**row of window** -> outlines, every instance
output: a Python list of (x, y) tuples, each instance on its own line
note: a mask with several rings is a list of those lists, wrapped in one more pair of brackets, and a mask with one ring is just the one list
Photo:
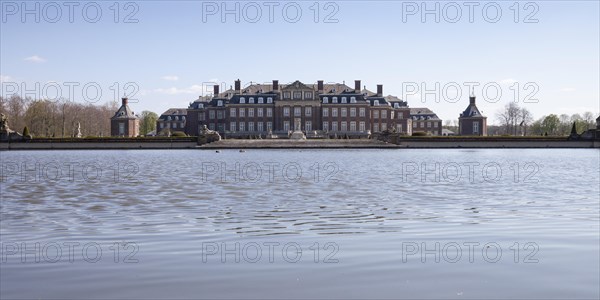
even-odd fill
[[(293, 99), (302, 99), (302, 92), (297, 91), (299, 92), (293, 92)], [(304, 92), (304, 99), (313, 99), (313, 93), (311, 92)], [(284, 92), (283, 96), (285, 100), (286, 99), (292, 99), (291, 96), (291, 92)]]
[[(305, 116), (312, 116), (312, 108), (311, 106), (307, 106), (306, 108), (305, 106), (304, 112)], [(301, 116), (302, 110), (302, 108), (300, 107), (294, 107), (294, 116)], [(283, 114), (285, 117), (289, 117), (290, 115), (290, 107), (284, 107), (283, 110)]]
[[(246, 111), (248, 117), (254, 117), (255, 115), (255, 109), (253, 108), (242, 108), (236, 109), (238, 108), (230, 108), (230, 112), (228, 116), (233, 117), (239, 116), (241, 118), (246, 117)], [(263, 117), (265, 112), (265, 111), (262, 107), (260, 108), (256, 108), (256, 115), (259, 117)], [(266, 115), (267, 117), (271, 117), (273, 116), (273, 112), (272, 108), (266, 108)]]
[[(179, 116), (175, 116), (173, 119), (171, 116), (167, 116), (167, 121), (171, 121), (173, 120), (178, 121), (180, 120)], [(186, 117), (185, 116), (181, 116), (181, 120), (184, 121), (186, 120)]]
[[(241, 104), (245, 104), (246, 102), (246, 98), (244, 97), (240, 97), (239, 102)], [(253, 97), (249, 97), (248, 102), (250, 104), (254, 104), (255, 102), (255, 98)], [(264, 97), (258, 97), (258, 104), (263, 104), (264, 102)], [(267, 97), (267, 104), (272, 104), (273, 102), (273, 98), (271, 97)]]
[(413, 120), (412, 125), (412, 127), (415, 128), (419, 127), (420, 128), (425, 128), (425, 126), (428, 128), (438, 128), (439, 124), (438, 122), (414, 122)]
[[(341, 97), (341, 103), (343, 104), (348, 103), (348, 98), (346, 97)], [(334, 96), (335, 97), (332, 97), (331, 103), (335, 104), (338, 103), (338, 97)], [(357, 103), (356, 97), (352, 96), (351, 98), (350, 96), (350, 103)], [(323, 103), (325, 104), (329, 103), (329, 98), (327, 97), (323, 97)], [(376, 101), (378, 101), (377, 99)]]
[(160, 122), (160, 129), (168, 128), (172, 128), (174, 129), (178, 128), (178, 126), (183, 129), (185, 127), (185, 123), (181, 122), (182, 123), (166, 123)]

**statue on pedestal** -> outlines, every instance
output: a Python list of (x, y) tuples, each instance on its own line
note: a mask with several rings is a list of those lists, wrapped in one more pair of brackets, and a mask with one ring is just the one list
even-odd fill
[(78, 124), (77, 133), (76, 137), (78, 138), (82, 138), (81, 127), (79, 121)]

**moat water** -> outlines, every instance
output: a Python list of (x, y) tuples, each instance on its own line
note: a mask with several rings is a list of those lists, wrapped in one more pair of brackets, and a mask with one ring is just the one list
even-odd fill
[(482, 299), (515, 298), (600, 298), (599, 228), (600, 218), (600, 153), (597, 149), (551, 150), (536, 149), (428, 150), (401, 150), (317, 150), (177, 151), (1, 151), (0, 230), (1, 253), (0, 272), (0, 298), (100, 298), (104, 299), (183, 298), (473, 298)]

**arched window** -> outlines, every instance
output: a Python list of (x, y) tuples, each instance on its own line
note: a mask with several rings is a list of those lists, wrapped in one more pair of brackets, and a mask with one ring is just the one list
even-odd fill
[(328, 97), (323, 97), (323, 103), (328, 103)]
[(176, 115), (174, 119), (176, 120), (174, 121), (179, 121), (179, 117), (177, 116)]
[(273, 102), (273, 98), (272, 97), (268, 97), (267, 99), (267, 103), (269, 103), (269, 104)]
[(347, 97), (342, 97), (341, 99), (341, 103), (347, 103)]
[(355, 98), (354, 96), (350, 98), (350, 102), (352, 103), (356, 103), (356, 96)]
[(254, 102), (254, 97), (250, 97), (249, 99), (249, 103), (253, 104)]
[(185, 121), (186, 119), (186, 117), (184, 116), (182, 116), (182, 121)]
[(374, 106), (379, 106), (379, 100), (374, 100)]
[(171, 116), (168, 116), (167, 119), (169, 121), (173, 120), (172, 119)]
[(258, 99), (258, 103), (261, 104), (265, 103), (264, 102), (264, 98), (263, 97), (259, 97)]
[(332, 103), (338, 103), (338, 98), (337, 97), (333, 97), (332, 99)]
[(218, 100), (217, 105), (218, 106), (223, 106), (223, 101), (222, 100)]
[(245, 104), (245, 97), (241, 97), (239, 103), (241, 104)]

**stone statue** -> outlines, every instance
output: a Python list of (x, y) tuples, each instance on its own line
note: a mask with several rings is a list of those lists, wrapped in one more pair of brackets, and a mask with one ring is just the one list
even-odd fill
[(76, 137), (78, 138), (82, 138), (81, 127), (79, 121), (78, 124), (77, 133)]
[(0, 114), (0, 132), (6, 133), (11, 132), (11, 131), (8, 125), (8, 120), (5, 114)]
[(198, 144), (205, 144), (221, 140), (221, 138), (220, 134), (216, 131), (215, 131), (208, 129), (206, 125), (203, 125), (200, 131), (200, 133), (198, 137)]

